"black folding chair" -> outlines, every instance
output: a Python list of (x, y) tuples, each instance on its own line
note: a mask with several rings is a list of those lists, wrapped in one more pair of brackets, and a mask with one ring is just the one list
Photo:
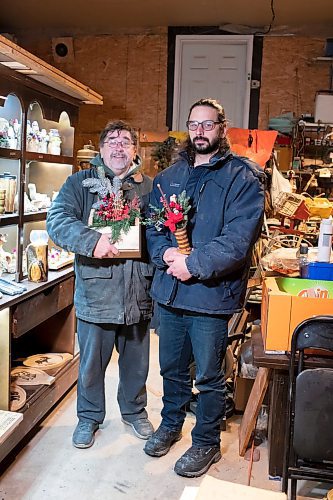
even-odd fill
[[(297, 326), (293, 333), (289, 369), (289, 394), (287, 424), (286, 430), (284, 470), (282, 488), (286, 494), (288, 490), (288, 480), (291, 479), (290, 500), (296, 500), (297, 480), (324, 481), (333, 482), (333, 368), (312, 367), (316, 365), (323, 365), (323, 352), (309, 353), (304, 351), (311, 348), (330, 351), (333, 357), (333, 316), (317, 316), (304, 321)], [(310, 369), (307, 360), (311, 357), (311, 365)]]

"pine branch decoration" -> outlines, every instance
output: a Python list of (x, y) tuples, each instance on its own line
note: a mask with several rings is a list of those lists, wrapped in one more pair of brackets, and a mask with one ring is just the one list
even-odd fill
[(111, 182), (105, 175), (103, 167), (97, 167), (98, 178), (90, 179), (86, 179), (82, 181), (83, 186), (89, 188), (90, 193), (97, 193), (99, 198), (97, 202), (92, 205), (94, 212), (91, 227), (94, 228), (109, 227), (111, 232), (111, 238), (113, 242), (119, 241), (122, 231), (125, 235), (135, 223), (135, 219), (140, 217), (140, 201), (137, 194), (132, 201), (128, 201), (123, 197), (122, 181), (119, 177), (115, 176)]

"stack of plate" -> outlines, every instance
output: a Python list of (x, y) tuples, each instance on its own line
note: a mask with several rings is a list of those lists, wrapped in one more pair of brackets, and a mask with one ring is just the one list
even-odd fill
[(64, 364), (73, 359), (73, 355), (66, 353), (44, 353), (42, 354), (38, 354), (27, 357), (23, 362), (23, 365), (29, 367), (33, 368), (37, 368), (41, 370), (49, 370), (60, 367)]
[(18, 385), (16, 384), (11, 384), (10, 389), (10, 410), (15, 412), (22, 408), (25, 404), (26, 400), (26, 393), (24, 389)]
[(49, 385), (50, 385), (54, 382), (55, 378), (49, 375), (44, 371), (37, 368), (33, 368), (25, 366), (19, 366), (11, 369), (11, 379), (14, 384), (21, 386)]

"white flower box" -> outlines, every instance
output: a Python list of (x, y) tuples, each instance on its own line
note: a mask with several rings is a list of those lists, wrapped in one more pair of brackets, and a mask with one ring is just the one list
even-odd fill
[[(113, 244), (120, 250), (120, 254), (115, 258), (141, 258), (141, 226), (138, 217), (135, 221), (135, 225), (130, 227), (129, 231), (125, 235), (122, 231), (120, 239)], [(108, 226), (101, 227), (91, 228), (103, 234), (111, 234), (111, 228)]]

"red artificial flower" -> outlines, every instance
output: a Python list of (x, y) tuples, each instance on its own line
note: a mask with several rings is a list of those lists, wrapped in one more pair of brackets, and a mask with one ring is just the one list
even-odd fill
[(177, 229), (176, 224), (182, 221), (184, 218), (182, 213), (175, 214), (175, 213), (171, 211), (167, 215), (167, 219), (164, 224), (167, 227), (174, 233), (176, 230)]
[(171, 209), (175, 210), (182, 211), (182, 209), (181, 205), (175, 202), (170, 202), (169, 205)]

